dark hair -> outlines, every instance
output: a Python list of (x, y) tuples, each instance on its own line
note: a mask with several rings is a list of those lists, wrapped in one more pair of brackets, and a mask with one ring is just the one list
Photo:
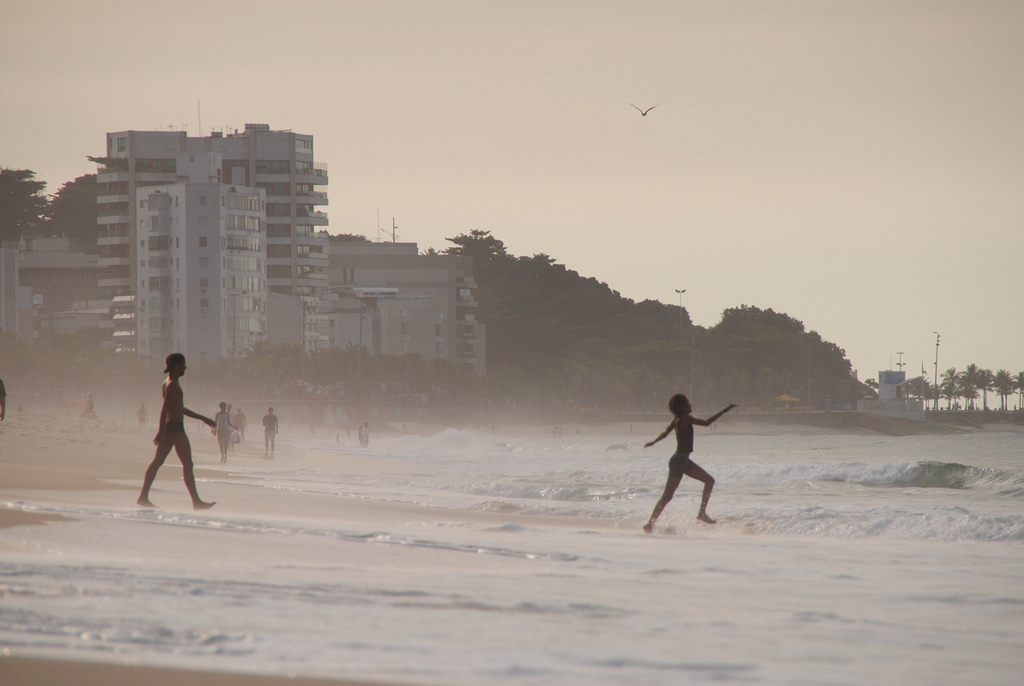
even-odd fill
[(678, 394), (673, 395), (668, 402), (668, 408), (671, 413), (676, 416), (680, 416), (682, 408), (684, 403), (689, 404), (687, 397), (685, 395), (676, 393)]
[(172, 353), (165, 358), (166, 367), (163, 373), (169, 373), (172, 366), (177, 363), (185, 361), (185, 356), (179, 352), (175, 353)]

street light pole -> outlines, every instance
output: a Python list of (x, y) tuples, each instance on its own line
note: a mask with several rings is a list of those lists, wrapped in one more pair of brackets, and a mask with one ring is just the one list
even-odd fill
[(679, 296), (679, 300), (680, 302), (679, 306), (680, 310), (679, 314), (680, 320), (680, 331), (684, 330), (683, 329), (683, 319), (682, 300), (682, 296), (686, 291), (686, 289), (674, 289)]
[(689, 398), (692, 406), (693, 400), (694, 368), (694, 351), (695, 345), (696, 327), (692, 327), (691, 344), (690, 367), (690, 379)]
[(247, 292), (245, 291), (229, 291), (229, 295), (231, 296), (233, 301), (232, 324), (232, 359), (236, 359), (236, 345), (237, 323), (237, 297)]
[(936, 341), (935, 346), (936, 350), (935, 355), (935, 377), (936, 395), (934, 407), (935, 411), (938, 411), (939, 395), (938, 361), (940, 338), (940, 333), (932, 331), (936, 336)]

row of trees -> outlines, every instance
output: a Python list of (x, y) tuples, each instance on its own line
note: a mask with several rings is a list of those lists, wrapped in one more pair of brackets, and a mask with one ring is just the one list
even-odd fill
[(1006, 370), (999, 370), (995, 373), (971, 363), (963, 371), (959, 371), (953, 366), (944, 372), (938, 385), (930, 387), (926, 384), (926, 397), (934, 401), (937, 409), (940, 398), (945, 398), (947, 402), (947, 410), (953, 408), (954, 401), (962, 400), (964, 409), (975, 409), (980, 391), (984, 410), (988, 410), (988, 392), (994, 392), (1000, 399), (1000, 409), (1004, 411), (1008, 410), (1009, 398), (1017, 394), (1019, 408), (1024, 408), (1024, 371), (1013, 374)]
[(591, 407), (628, 409), (646, 406), (645, 399), (654, 396), (659, 410), (670, 393), (687, 392), (700, 407), (735, 401), (747, 406), (767, 407), (771, 399), (786, 393), (820, 407), (828, 395), (861, 395), (866, 388), (855, 380), (844, 351), (788, 315), (746, 305), (724, 311), (721, 322), (708, 329), (693, 324), (685, 308), (650, 300), (636, 303), (592, 278), (583, 277), (543, 253), (526, 258), (509, 255), (503, 243), (486, 230), (447, 239), (454, 245), (443, 252), (473, 257), (473, 275), (478, 284), (479, 319), (487, 325), (488, 382), (495, 395), (519, 399), (540, 406), (563, 404)]
[(71, 239), (76, 249), (94, 254), (98, 251), (97, 238), (100, 228), (97, 223), (99, 208), (97, 201), (99, 190), (95, 174), (86, 174), (64, 184), (51, 197), (45, 194), (46, 183), (36, 179), (36, 173), (30, 170), (5, 169), (0, 169), (0, 241), (15, 241), (27, 236), (64, 236)]

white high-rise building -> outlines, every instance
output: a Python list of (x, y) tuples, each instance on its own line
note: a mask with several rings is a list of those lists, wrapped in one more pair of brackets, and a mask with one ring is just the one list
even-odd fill
[(419, 255), (416, 243), (334, 242), (330, 247), (330, 276), (332, 290), (336, 296), (323, 311), (326, 330), (332, 345), (361, 344), (375, 354), (418, 354), (428, 358), (437, 357), (468, 366), (479, 376), (486, 373), (486, 325), (477, 319), (476, 282), (473, 276), (472, 257), (437, 255)]
[(106, 155), (96, 160), (100, 165), (97, 181), (106, 189), (99, 196), (101, 235), (99, 241), (101, 274), (99, 284), (117, 305), (138, 296), (140, 259), (138, 231), (140, 210), (137, 198), (139, 189), (176, 184), (188, 176), (186, 168), (179, 168), (180, 154), (217, 153), (221, 156), (212, 181), (236, 186), (262, 189), (265, 197), (265, 279), (268, 292), (292, 296), (281, 301), (300, 304), (304, 347), (313, 351), (328, 339), (317, 331), (320, 323), (319, 303), (327, 287), (327, 240), (322, 233), (328, 222), (327, 215), (319, 208), (328, 204), (327, 193), (315, 189), (328, 183), (327, 167), (314, 160), (313, 136), (287, 131), (275, 131), (265, 124), (246, 124), (244, 131), (215, 132), (205, 137), (189, 137), (185, 131), (121, 131), (106, 134)]
[(266, 336), (266, 311), (267, 295), (265, 233), (266, 198), (263, 189), (217, 182), (222, 159), (219, 153), (179, 153), (176, 160), (179, 183), (141, 187), (136, 190), (137, 281), (135, 302), (137, 350), (141, 356), (159, 358), (177, 350), (194, 359), (209, 357), (232, 357)]

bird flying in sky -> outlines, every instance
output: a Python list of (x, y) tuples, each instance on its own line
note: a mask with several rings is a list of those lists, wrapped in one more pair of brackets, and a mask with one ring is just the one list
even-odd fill
[(639, 111), (642, 116), (647, 116), (647, 113), (659, 105), (655, 105), (650, 107), (645, 110), (642, 109), (638, 107), (632, 103), (628, 103), (632, 106)]

